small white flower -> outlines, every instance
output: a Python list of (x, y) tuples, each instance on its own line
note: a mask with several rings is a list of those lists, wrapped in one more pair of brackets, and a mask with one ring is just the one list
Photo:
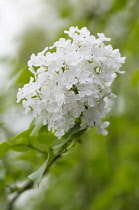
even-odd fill
[[(109, 122), (102, 122), (102, 118), (104, 118), (106, 113), (107, 113), (111, 110), (106, 107), (106, 99), (112, 100), (113, 93), (111, 91), (110, 86), (116, 77), (118, 73), (124, 73), (119, 70), (126, 57), (121, 57), (118, 49), (113, 50), (112, 46), (110, 45), (105, 46), (104, 41), (110, 41), (110, 38), (106, 38), (103, 33), (98, 33), (98, 38), (95, 38), (86, 28), (78, 29), (78, 27), (70, 27), (69, 31), (64, 32), (71, 38), (67, 40), (62, 38), (55, 42), (52, 47), (47, 47), (41, 52), (36, 55), (32, 54), (31, 58), (28, 62), (29, 70), (34, 74), (34, 78), (31, 78), (29, 83), (24, 85), (24, 87), (19, 89), (17, 96), (17, 102), (22, 101), (26, 113), (33, 109), (33, 116), (36, 117), (42, 116), (43, 120), (43, 125), (48, 124), (48, 129), (52, 131), (59, 138), (63, 136), (69, 129), (73, 127), (77, 120), (79, 121), (82, 129), (89, 127), (98, 126), (98, 133), (102, 133), (103, 135), (107, 135), (107, 131), (105, 129), (109, 124)], [(55, 52), (48, 51), (54, 48)]]

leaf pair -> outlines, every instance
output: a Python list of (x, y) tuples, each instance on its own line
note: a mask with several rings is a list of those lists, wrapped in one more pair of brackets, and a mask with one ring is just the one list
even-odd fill
[[(64, 140), (59, 144), (55, 146), (51, 149), (50, 147), (48, 153), (48, 157), (47, 159), (41, 166), (37, 171), (28, 176), (29, 180), (30, 179), (39, 186), (40, 183), (44, 173), (47, 167), (49, 167), (49, 163), (50, 165), (56, 156), (54, 155), (52, 150), (60, 149), (61, 147), (61, 153), (58, 154), (62, 154), (62, 149), (65, 144), (66, 146), (66, 144), (69, 140), (71, 136), (78, 132), (80, 129), (80, 124), (76, 123), (78, 124), (75, 124), (75, 126), (69, 130), (69, 131), (65, 136), (65, 140)], [(63, 151), (64, 153), (64, 150)]]
[[(45, 161), (37, 171), (29, 175), (28, 178), (34, 182), (39, 186), (39, 185), (47, 167), (49, 167), (55, 157), (65, 152), (65, 148), (67, 148), (67, 144), (68, 142), (74, 134), (80, 135), (80, 124), (78, 123), (76, 123), (73, 128), (70, 129), (61, 140), (61, 143), (57, 145), (51, 146), (49, 146), (55, 143), (55, 139), (51, 133), (47, 131), (43, 131), (44, 127), (45, 126), (31, 126), (30, 128), (16, 136), (11, 140), (8, 142), (4, 142), (0, 144), (0, 158), (1, 158), (5, 155), (7, 151), (11, 149), (15, 151), (22, 152), (27, 151), (32, 148), (35, 148), (34, 145), (36, 146), (41, 144), (47, 146), (48, 154), (47, 160), (45, 160)], [(59, 149), (59, 152), (56, 154), (58, 155), (54, 155), (53, 151)], [(34, 136), (31, 135), (33, 134)]]

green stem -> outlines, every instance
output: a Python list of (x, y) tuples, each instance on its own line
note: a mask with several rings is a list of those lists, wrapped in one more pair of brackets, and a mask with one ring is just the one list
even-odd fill
[[(20, 196), (21, 194), (30, 189), (34, 186), (34, 182), (30, 181), (29, 181), (24, 185), (26, 186), (24, 186), (20, 189), (18, 190), (16, 194), (11, 200), (8, 204), (7, 209), (5, 210), (14, 210), (14, 205), (16, 201)], [(50, 163), (46, 168), (45, 172), (44, 172), (43, 176), (47, 174), (50, 168), (57, 160), (58, 159), (61, 157), (61, 154), (58, 154)]]

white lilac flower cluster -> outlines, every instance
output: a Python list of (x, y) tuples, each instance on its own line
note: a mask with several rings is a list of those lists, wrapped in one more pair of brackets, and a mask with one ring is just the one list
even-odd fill
[(63, 136), (68, 130), (74, 126), (76, 122), (80, 122), (81, 129), (94, 126), (98, 127), (98, 133), (102, 133), (103, 135), (107, 135), (107, 131), (105, 129), (109, 124), (109, 122), (102, 122), (102, 118), (104, 118), (106, 113), (107, 113), (111, 110), (106, 107), (106, 99), (112, 100), (113, 92), (112, 94), (110, 86), (115, 78), (117, 73), (124, 73), (119, 70), (121, 64), (125, 62), (125, 57), (121, 57), (118, 49), (113, 50), (111, 45), (105, 45), (103, 41), (110, 41), (110, 38), (106, 38), (103, 33), (98, 33), (98, 38), (90, 34), (86, 27), (79, 29), (76, 27), (70, 27), (68, 31), (63, 31), (71, 38), (67, 40), (61, 37), (58, 42), (57, 40), (52, 47), (46, 48), (41, 52), (36, 55), (32, 54), (31, 58), (28, 63), (29, 69), (34, 75), (34, 79), (32, 76), (29, 83), (24, 85), (24, 87), (19, 89), (17, 96), (17, 103), (21, 100), (26, 112), (32, 110), (34, 117), (42, 116), (44, 125), (48, 124), (48, 130), (51, 130), (59, 138)]

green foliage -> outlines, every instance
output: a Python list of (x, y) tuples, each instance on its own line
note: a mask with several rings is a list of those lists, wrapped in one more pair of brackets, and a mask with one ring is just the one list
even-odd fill
[(20, 85), (20, 87), (29, 82), (30, 77), (34, 77), (34, 76), (28, 69), (28, 67), (24, 68), (21, 72), (18, 73), (16, 77), (18, 78), (15, 78), (15, 85)]
[(34, 128), (34, 126), (31, 126), (30, 128), (22, 132), (10, 140), (11, 143), (15, 145), (18, 145), (24, 143), (24, 144), (28, 144), (29, 142), (28, 136), (29, 137), (31, 133)]
[[(48, 156), (44, 163), (41, 166), (37, 171), (29, 175), (28, 178), (38, 185), (39, 186), (44, 173), (46, 169), (46, 167), (49, 167), (56, 156), (56, 154), (54, 155), (52, 150), (61, 149), (58, 153), (57, 155), (61, 154), (67, 150), (67, 144), (71, 137), (80, 130), (80, 126), (77, 122), (74, 127), (70, 129), (68, 133), (65, 136), (65, 140), (63, 137), (60, 144), (56, 145), (51, 148), (50, 146), (53, 142), (55, 139), (54, 135), (50, 132), (48, 132), (47, 127), (48, 126), (41, 126), (41, 128), (37, 125), (33, 125), (28, 129), (19, 134), (13, 138), (8, 142), (3, 142), (0, 146), (0, 157), (2, 158), (9, 149), (10, 149), (17, 152), (26, 152), (30, 150), (36, 150), (39, 152), (43, 153), (48, 154)], [(20, 156), (20, 159), (24, 157), (24, 160), (29, 161), (29, 156)], [(32, 136), (32, 133), (36, 135)], [(43, 148), (42, 150), (41, 146), (42, 144)]]
[(129, 0), (122, 1), (116, 0), (115, 0), (113, 4), (112, 11), (112, 12), (117, 11), (124, 9), (124, 8), (127, 4), (129, 1)]
[(4, 142), (0, 144), (0, 159), (3, 157), (10, 148), (10, 144), (8, 142)]
[(28, 176), (29, 180), (30, 179), (34, 182), (39, 186), (43, 175), (47, 166), (49, 165), (54, 158), (53, 151), (52, 153), (51, 147), (48, 152), (48, 156), (47, 159), (41, 166), (37, 171)]
[(65, 139), (62, 138), (62, 139), (61, 143), (53, 147), (54, 150), (59, 148), (63, 146), (69, 141), (70, 137), (76, 133), (80, 130), (80, 124), (76, 123), (75, 126), (68, 131), (66, 135), (65, 133)]

